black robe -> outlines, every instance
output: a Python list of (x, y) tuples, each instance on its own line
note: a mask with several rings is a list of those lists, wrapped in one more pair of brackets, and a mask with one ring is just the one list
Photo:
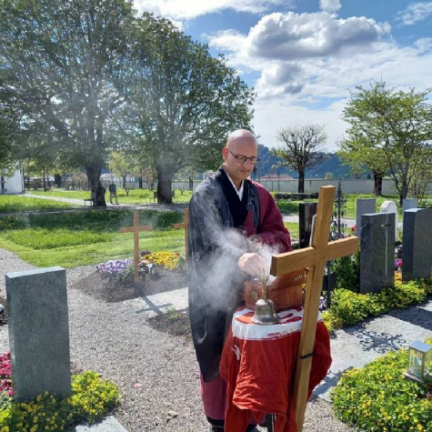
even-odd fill
[(190, 201), (189, 212), (189, 312), (194, 345), (201, 372), (205, 381), (209, 382), (219, 374), (219, 365), (226, 333), (231, 322), (233, 313), (242, 302), (241, 297), (245, 275), (238, 267), (238, 261), (241, 255), (248, 251), (248, 243), (243, 234), (242, 220), (247, 219), (253, 223), (255, 230), (259, 232), (260, 210), (259, 197), (257, 187), (249, 180), (244, 181), (244, 198), (241, 202), (222, 168), (217, 174), (201, 183)]

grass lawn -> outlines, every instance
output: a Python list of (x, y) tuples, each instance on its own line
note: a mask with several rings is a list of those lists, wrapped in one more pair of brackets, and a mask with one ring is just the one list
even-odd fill
[[(117, 211), (92, 210), (81, 212), (45, 215), (42, 214), (16, 217), (0, 218), (0, 246), (17, 254), (24, 260), (34, 265), (44, 267), (58, 265), (67, 268), (90, 264), (95, 264), (112, 259), (129, 257), (133, 257), (133, 233), (119, 233), (120, 227), (131, 226), (133, 222), (133, 212), (121, 210)], [(147, 211), (140, 211), (140, 225), (152, 224), (157, 230), (140, 233), (140, 250), (184, 252), (184, 231), (167, 228), (173, 223), (182, 221), (184, 216), (180, 213)]]
[[(117, 194), (119, 204), (126, 204), (135, 205), (146, 204), (154, 202), (153, 195), (155, 191), (151, 191), (143, 189), (139, 189), (129, 190), (129, 197), (124, 190), (118, 187)], [(52, 191), (29, 191), (30, 194), (43, 196), (76, 199), (84, 200), (90, 198), (91, 194), (91, 191), (66, 191), (62, 189), (55, 189)], [(192, 196), (192, 192), (184, 190), (182, 194), (180, 190), (175, 190), (174, 202), (188, 202)], [(109, 192), (107, 191), (105, 198), (108, 203), (109, 201)]]
[[(52, 214), (48, 215), (38, 214), (0, 218), (0, 247), (14, 252), (24, 260), (36, 266), (45, 267), (60, 265), (67, 268), (104, 262), (111, 259), (133, 257), (133, 233), (118, 233), (121, 227), (131, 226), (133, 222), (133, 212), (126, 210), (109, 211), (105, 210), (91, 210), (81, 212)], [(183, 215), (179, 213), (144, 210), (140, 212), (140, 225), (152, 224), (156, 229), (153, 231), (140, 233), (140, 250), (160, 251), (185, 252), (184, 230), (174, 230), (169, 228), (173, 223), (182, 221)], [(298, 239), (298, 223), (285, 223), (293, 239)]]
[(22, 212), (31, 211), (43, 211), (56, 210), (61, 209), (70, 208), (77, 205), (66, 203), (46, 200), (42, 199), (34, 198), (29, 198), (18, 195), (0, 195), (0, 213)]

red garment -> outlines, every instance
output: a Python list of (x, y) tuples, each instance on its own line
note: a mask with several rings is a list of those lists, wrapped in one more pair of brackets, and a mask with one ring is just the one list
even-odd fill
[[(228, 383), (227, 393), (228, 405), (225, 421), (225, 432), (238, 432), (246, 429), (252, 412), (259, 423), (265, 414), (276, 414), (275, 432), (296, 432), (295, 415), (292, 400), (295, 371), (303, 312), (303, 308), (278, 313), (282, 319), (277, 325), (257, 325), (250, 322), (254, 312), (242, 307), (234, 314), (232, 327), (225, 343), (221, 363), (221, 375)], [(316, 338), (309, 385), (309, 397), (315, 387), (326, 375), (331, 363), (329, 332), (320, 319), (317, 325)]]

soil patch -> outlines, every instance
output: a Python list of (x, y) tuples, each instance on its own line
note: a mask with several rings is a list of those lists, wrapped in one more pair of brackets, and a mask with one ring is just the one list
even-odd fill
[(187, 274), (183, 271), (172, 271), (162, 268), (158, 268), (157, 274), (151, 276), (147, 275), (142, 283), (135, 287), (133, 283), (121, 283), (111, 280), (107, 277), (102, 275), (96, 271), (72, 285), (72, 289), (77, 289), (93, 297), (108, 302), (120, 302), (138, 297), (151, 295), (163, 292), (175, 290), (187, 286)]
[(161, 332), (167, 333), (174, 336), (181, 337), (186, 339), (191, 340), (191, 331), (188, 311), (187, 309), (181, 310), (176, 311), (173, 309), (162, 315), (158, 315), (149, 319), (147, 322), (148, 325), (154, 329)]

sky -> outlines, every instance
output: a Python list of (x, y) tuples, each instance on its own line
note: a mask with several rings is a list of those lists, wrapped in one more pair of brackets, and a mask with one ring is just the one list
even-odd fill
[(414, 88), (418, 91), (423, 91), (432, 86), (432, 1), (380, 0), (133, 0), (138, 12), (151, 11), (156, 15), (171, 19), (181, 30), (197, 41), (208, 44), (212, 55), (224, 54), (230, 66), (234, 67), (245, 82), (256, 90), (254, 107), (253, 130), (259, 137), (259, 142), (269, 147), (280, 147), (275, 135), (280, 129), (313, 123), (323, 125), (328, 137), (324, 150), (336, 151), (348, 125), (341, 118), (345, 106), (356, 86), (368, 87), (373, 81), (384, 81), (388, 87), (403, 90)]

